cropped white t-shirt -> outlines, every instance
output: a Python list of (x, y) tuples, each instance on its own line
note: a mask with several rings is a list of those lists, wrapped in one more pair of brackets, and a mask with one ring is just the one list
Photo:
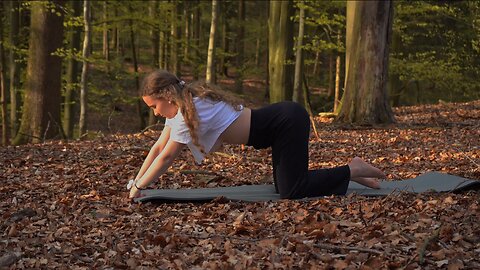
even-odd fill
[[(240, 116), (241, 112), (236, 110), (230, 105), (222, 101), (213, 101), (209, 99), (202, 99), (194, 96), (193, 101), (198, 115), (199, 125), (197, 133), (199, 144), (203, 146), (205, 153), (210, 153), (210, 152), (220, 136), (226, 128)], [(199, 164), (204, 160), (204, 155), (197, 146), (195, 146), (190, 135), (188, 127), (180, 110), (179, 110), (175, 117), (170, 119), (166, 119), (165, 125), (171, 127), (170, 140), (187, 145), (192, 153), (197, 163)]]

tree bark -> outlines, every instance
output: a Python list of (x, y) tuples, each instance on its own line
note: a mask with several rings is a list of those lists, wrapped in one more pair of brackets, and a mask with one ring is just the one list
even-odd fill
[[(152, 45), (152, 64), (154, 68), (160, 68), (159, 59), (159, 25), (156, 25), (156, 26), (152, 28), (150, 32)], [(150, 1), (149, 10), (149, 16), (152, 18), (157, 18), (158, 14), (158, 1)]]
[(240, 94), (243, 93), (243, 84), (245, 64), (244, 65), (245, 43), (245, 0), (238, 0), (238, 5), (237, 40), (237, 52), (236, 61), (237, 75), (235, 81), (235, 88), (236, 92)]
[[(6, 66), (4, 46), (4, 27), (3, 22), (4, 21), (0, 20), (0, 108), (2, 132), (2, 139), (1, 141), (2, 145), (7, 145), (8, 141), (7, 108), (6, 91), (5, 78), (6, 78), (5, 74)], [(6, 4), (2, 3), (0, 5), (0, 18), (3, 18), (5, 15), (4, 8)]]
[(37, 143), (52, 138), (57, 138), (62, 135), (62, 128), (60, 119), (61, 87), (61, 58), (52, 54), (62, 46), (63, 36), (63, 9), (59, 7), (64, 4), (64, 1), (51, 1), (55, 6), (55, 12), (51, 12), (51, 8), (46, 6), (44, 2), (32, 2), (31, 20), (29, 44), (29, 54), (27, 68), (27, 75), (25, 101), (23, 108), (22, 120), (19, 131), (13, 143), (16, 145), (29, 142)]
[(347, 6), (347, 26), (345, 91), (336, 121), (343, 123), (348, 123), (368, 125), (394, 122), (394, 115), (388, 102), (386, 89), (388, 65), (389, 42), (393, 17), (393, 5), (391, 1), (348, 1)]
[(90, 0), (84, 0), (83, 4), (84, 22), (84, 37), (82, 53), (83, 63), (81, 76), (80, 91), (80, 107), (79, 130), (79, 136), (82, 137), (86, 133), (87, 129), (87, 124), (86, 126), (88, 109), (87, 111), (88, 102), (87, 104), (88, 86), (87, 82), (89, 69), (88, 57), (90, 56), (91, 38), (91, 19), (90, 4)]
[[(63, 125), (63, 129), (67, 138), (73, 138), (74, 117), (76, 94), (78, 79), (79, 71), (79, 67), (78, 62), (73, 55), (80, 50), (81, 34), (81, 29), (75, 26), (70, 32), (68, 37), (69, 41), (70, 50), (72, 55), (68, 60), (66, 75), (66, 88), (64, 102)], [(81, 16), (82, 8), (82, 1), (71, 1), (73, 9), (73, 15), (76, 17)]]
[[(108, 22), (108, 1), (104, 1), (103, 4), (103, 21), (104, 19), (103, 28), (103, 57), (104, 55), (106, 62), (110, 61), (110, 53), (109, 42), (108, 25), (107, 20)], [(107, 66), (108, 68), (108, 63)]]
[(302, 81), (303, 81), (303, 47), (302, 49), (303, 43), (304, 29), (305, 9), (304, 5), (301, 1), (299, 4), (299, 28), (296, 47), (296, 54), (294, 80), (293, 101), (304, 105)]
[(177, 9), (178, 3), (174, 0), (171, 12), (171, 31), (170, 35), (171, 39), (171, 45), (170, 50), (171, 48), (170, 58), (171, 68), (171, 72), (176, 75), (179, 76), (179, 63), (178, 56), (179, 48), (180, 42), (179, 44), (178, 26)]
[(9, 77), (10, 111), (10, 137), (15, 139), (18, 129), (19, 125), (18, 121), (19, 121), (18, 105), (20, 101), (20, 95), (18, 90), (20, 86), (19, 73), (19, 66), (16, 62), (18, 55), (16, 51), (18, 48), (19, 43), (20, 15), (20, 1), (8, 1), (9, 5), (10, 13), (10, 28), (9, 39), (11, 47), (9, 51), (9, 68), (10, 72)]
[(218, 8), (218, 4), (217, 0), (212, 0), (212, 14), (210, 32), (207, 61), (206, 79), (206, 83), (209, 84), (216, 84), (216, 80), (215, 59), (215, 43), (217, 23)]
[(201, 57), (200, 52), (200, 19), (201, 13), (199, 4), (199, 0), (198, 0), (194, 3), (196, 3), (194, 14), (194, 19), (192, 23), (194, 24), (193, 29), (194, 49), (193, 75), (194, 80), (198, 80), (199, 78), (199, 61)]
[(336, 58), (336, 69), (335, 86), (334, 105), (333, 111), (336, 113), (339, 107), (340, 101), (340, 74), (341, 62), (341, 58), (339, 54)]
[(269, 59), (270, 103), (273, 103), (286, 100), (291, 100), (293, 91), (293, 82), (291, 74), (293, 73), (293, 66), (286, 61), (293, 61), (293, 24), (290, 19), (293, 14), (293, 0), (289, 0), (287, 1), (271, 1), (270, 4), (269, 20), (268, 24), (269, 28)]
[[(136, 91), (138, 93), (140, 88), (140, 84), (138, 74), (138, 67), (137, 54), (135, 41), (135, 37), (133, 25), (133, 20), (129, 18), (128, 23), (129, 21), (130, 35), (130, 39), (132, 51), (134, 70), (135, 81)], [(142, 109), (142, 103), (140, 99), (138, 99), (137, 102), (137, 113), (139, 117), (140, 127), (139, 129), (142, 130), (146, 125), (145, 118), (144, 120)], [(130, 14), (133, 14), (133, 9), (130, 3), (129, 8)]]

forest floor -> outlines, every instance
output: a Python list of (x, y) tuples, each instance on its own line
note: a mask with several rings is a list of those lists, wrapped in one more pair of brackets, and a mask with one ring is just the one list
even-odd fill
[[(285, 200), (259, 203), (229, 202), (219, 199), (206, 203), (136, 204), (127, 200), (126, 184), (136, 173), (154, 140), (159, 134), (157, 130), (143, 133), (107, 135), (88, 141), (50, 141), (42, 144), (0, 148), (1, 167), (0, 172), (0, 268), (121, 269), (139, 268), (174, 269), (384, 269), (480, 269), (480, 190), (456, 193), (393, 194), (385, 197), (335, 196), (307, 201)], [(317, 117), (319, 140), (312, 134), (310, 144), (310, 168), (316, 168), (343, 165), (356, 155), (386, 171), (389, 181), (411, 178), (428, 171), (437, 171), (480, 180), (480, 101), (466, 103), (429, 105), (395, 108), (397, 125), (369, 128), (337, 127), (327, 119)], [(212, 154), (202, 166), (195, 165), (189, 152), (185, 150), (169, 172), (155, 184), (156, 188), (189, 188), (271, 183), (270, 151), (227, 146), (224, 154)], [(202, 174), (201, 171), (215, 172), (215, 175)]]

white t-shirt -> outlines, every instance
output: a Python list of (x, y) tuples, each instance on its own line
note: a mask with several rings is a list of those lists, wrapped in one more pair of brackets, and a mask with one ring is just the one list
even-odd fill
[[(210, 153), (210, 152), (220, 136), (226, 128), (240, 116), (241, 112), (236, 110), (230, 105), (222, 101), (212, 101), (209, 99), (202, 99), (194, 96), (193, 101), (198, 115), (199, 125), (197, 133), (199, 144), (203, 146), (205, 153)], [(170, 140), (187, 145), (191, 151), (197, 163), (199, 164), (204, 160), (204, 155), (197, 146), (195, 146), (190, 135), (188, 127), (180, 110), (173, 119), (166, 119), (165, 125), (171, 127)]]

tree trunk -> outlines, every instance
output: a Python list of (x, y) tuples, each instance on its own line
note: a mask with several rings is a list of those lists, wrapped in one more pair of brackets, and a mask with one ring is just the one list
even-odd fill
[(261, 48), (260, 43), (260, 37), (258, 36), (256, 40), (255, 61), (255, 67), (258, 68), (259, 68), (260, 60), (260, 52)]
[(224, 52), (220, 55), (219, 64), (219, 69), (223, 74), (224, 76), (229, 77), (228, 70), (228, 66), (229, 58), (231, 58), (226, 55), (229, 54), (229, 48), (230, 46), (228, 37), (229, 35), (230, 29), (229, 25), (228, 18), (230, 14), (229, 13), (228, 5), (230, 5), (230, 3), (225, 1), (221, 6), (223, 10), (219, 10), (219, 13), (223, 22), (222, 27), (222, 36), (221, 34), (222, 40), (221, 44), (223, 51)]
[(199, 4), (199, 0), (197, 0), (195, 9), (194, 14), (194, 19), (192, 23), (194, 24), (193, 30), (194, 48), (193, 76), (194, 80), (198, 80), (200, 71), (198, 67), (200, 62), (201, 57), (200, 50), (200, 21), (201, 13)]
[[(138, 93), (140, 88), (140, 84), (138, 74), (138, 68), (137, 55), (135, 41), (135, 37), (133, 25), (133, 20), (129, 18), (128, 23), (129, 21), (130, 35), (130, 39), (132, 51), (135, 79), (136, 92)], [(138, 99), (137, 102), (137, 113), (139, 117), (140, 126), (140, 130), (142, 130), (146, 125), (145, 118), (144, 120), (142, 109), (142, 103), (140, 99)], [(133, 14), (133, 9), (130, 3), (129, 8), (130, 14)]]
[(245, 43), (245, 4), (245, 0), (238, 0), (239, 7), (238, 5), (237, 38), (237, 52), (236, 61), (237, 75), (235, 81), (235, 89), (237, 93), (241, 94), (243, 91), (243, 84), (245, 64), (244, 65)]
[(209, 84), (216, 84), (216, 80), (215, 59), (215, 40), (217, 24), (218, 7), (218, 3), (217, 0), (212, 0), (212, 13), (210, 33), (208, 49), (207, 63), (206, 78), (206, 83)]
[(334, 53), (332, 49), (329, 54), (329, 63), (328, 82), (328, 97), (332, 97), (334, 94), (334, 75), (335, 77), (334, 70)]
[(51, 8), (47, 8), (44, 2), (32, 2), (30, 35), (29, 44), (29, 54), (27, 68), (27, 75), (25, 99), (21, 124), (19, 131), (14, 141), (14, 145), (30, 142), (37, 143), (50, 138), (57, 138), (62, 135), (62, 128), (60, 119), (61, 85), (61, 58), (57, 56), (52, 55), (57, 49), (61, 48), (63, 39), (63, 15), (64, 11), (61, 7), (65, 1), (51, 1), (55, 6), (55, 12), (51, 12)]
[(304, 103), (302, 82), (303, 80), (303, 47), (302, 49), (303, 44), (304, 28), (305, 10), (304, 3), (300, 2), (299, 5), (300, 10), (299, 11), (299, 30), (297, 39), (296, 50), (295, 70), (294, 77), (294, 84), (293, 101), (302, 104)]
[[(118, 56), (119, 52), (119, 48), (118, 43), (119, 45), (118, 38), (118, 27), (116, 23), (113, 25), (112, 32), (111, 45), (112, 51), (114, 48), (116, 56)], [(118, 9), (117, 5), (114, 5), (114, 15), (116, 19), (118, 16)], [(73, 0), (75, 1), (77, 0)]]
[(293, 91), (293, 79), (291, 75), (293, 71), (292, 65), (288, 65), (287, 61), (291, 61), (293, 57), (293, 24), (290, 19), (293, 15), (293, 0), (286, 1), (270, 1), (269, 28), (269, 62), (270, 96), (270, 102), (273, 103), (287, 100), (291, 100)]
[(79, 130), (79, 136), (82, 137), (86, 133), (87, 129), (86, 123), (87, 119), (87, 102), (88, 86), (87, 82), (89, 69), (89, 64), (87, 59), (90, 55), (91, 39), (91, 23), (90, 0), (84, 0), (83, 4), (84, 22), (84, 37), (82, 53), (83, 63), (81, 76), (80, 89), (80, 107)]
[[(108, 22), (107, 24), (108, 18), (108, 3), (109, 2), (105, 1), (103, 3), (103, 21), (104, 19), (103, 28), (103, 57), (104, 55), (106, 62), (110, 61), (110, 52), (109, 43), (108, 26)], [(107, 67), (108, 69), (108, 65), (107, 63)]]
[(317, 50), (315, 55), (315, 59), (314, 64), (312, 75), (313, 76), (315, 77), (318, 73), (318, 67), (320, 64), (320, 50)]
[(179, 40), (178, 33), (178, 25), (177, 20), (178, 22), (177, 13), (177, 7), (178, 3), (174, 0), (171, 12), (171, 31), (170, 35), (171, 41), (171, 45), (170, 50), (171, 48), (170, 58), (171, 68), (171, 72), (176, 75), (179, 76), (179, 63), (178, 59), (179, 45), (178, 38)]
[(394, 115), (388, 102), (386, 89), (388, 65), (389, 42), (393, 17), (393, 5), (391, 1), (352, 1), (347, 3), (347, 25), (345, 90), (337, 119), (338, 122), (360, 124), (394, 123)]
[(20, 86), (19, 73), (19, 64), (15, 63), (18, 59), (18, 56), (16, 50), (19, 44), (20, 14), (20, 1), (9, 1), (10, 17), (10, 28), (9, 39), (11, 48), (9, 50), (9, 68), (10, 72), (9, 76), (10, 112), (10, 137), (15, 139), (18, 129), (18, 122), (19, 118), (18, 109), (18, 105), (20, 101), (20, 95), (18, 90)]
[(189, 30), (190, 28), (190, 15), (189, 17), (190, 11), (190, 6), (188, 1), (185, 1), (184, 4), (185, 6), (183, 11), (184, 23), (185, 21), (184, 30), (184, 40), (183, 44), (184, 48), (183, 57), (183, 62), (188, 64), (189, 58), (190, 36), (191, 34)]
[[(4, 25), (2, 20), (0, 20), (0, 108), (2, 132), (2, 142), (1, 140), (2, 145), (8, 145), (8, 139), (7, 110), (6, 89), (5, 80), (6, 76), (5, 75), (6, 65), (5, 61), (4, 42), (5, 41), (4, 36)], [(3, 18), (5, 16), (4, 7), (5, 7), (4, 3), (0, 3), (0, 18)]]
[[(159, 59), (159, 25), (156, 25), (156, 26), (152, 28), (150, 32), (152, 45), (152, 64), (154, 68), (160, 68)], [(150, 1), (149, 10), (149, 16), (152, 18), (157, 18), (158, 16), (158, 2), (156, 1)]]
[(335, 86), (334, 105), (333, 112), (338, 112), (338, 110), (340, 102), (340, 74), (341, 62), (341, 58), (339, 54), (336, 59), (336, 71)]
[[(71, 30), (69, 34), (69, 41), (70, 49), (72, 56), (68, 60), (66, 75), (66, 87), (64, 103), (63, 124), (63, 129), (67, 138), (73, 138), (74, 116), (76, 95), (75, 95), (77, 87), (79, 70), (79, 66), (77, 61), (72, 55), (80, 50), (81, 34), (81, 29), (75, 25)], [(82, 1), (71, 1), (73, 9), (74, 16), (76, 17), (81, 16), (82, 8)]]

